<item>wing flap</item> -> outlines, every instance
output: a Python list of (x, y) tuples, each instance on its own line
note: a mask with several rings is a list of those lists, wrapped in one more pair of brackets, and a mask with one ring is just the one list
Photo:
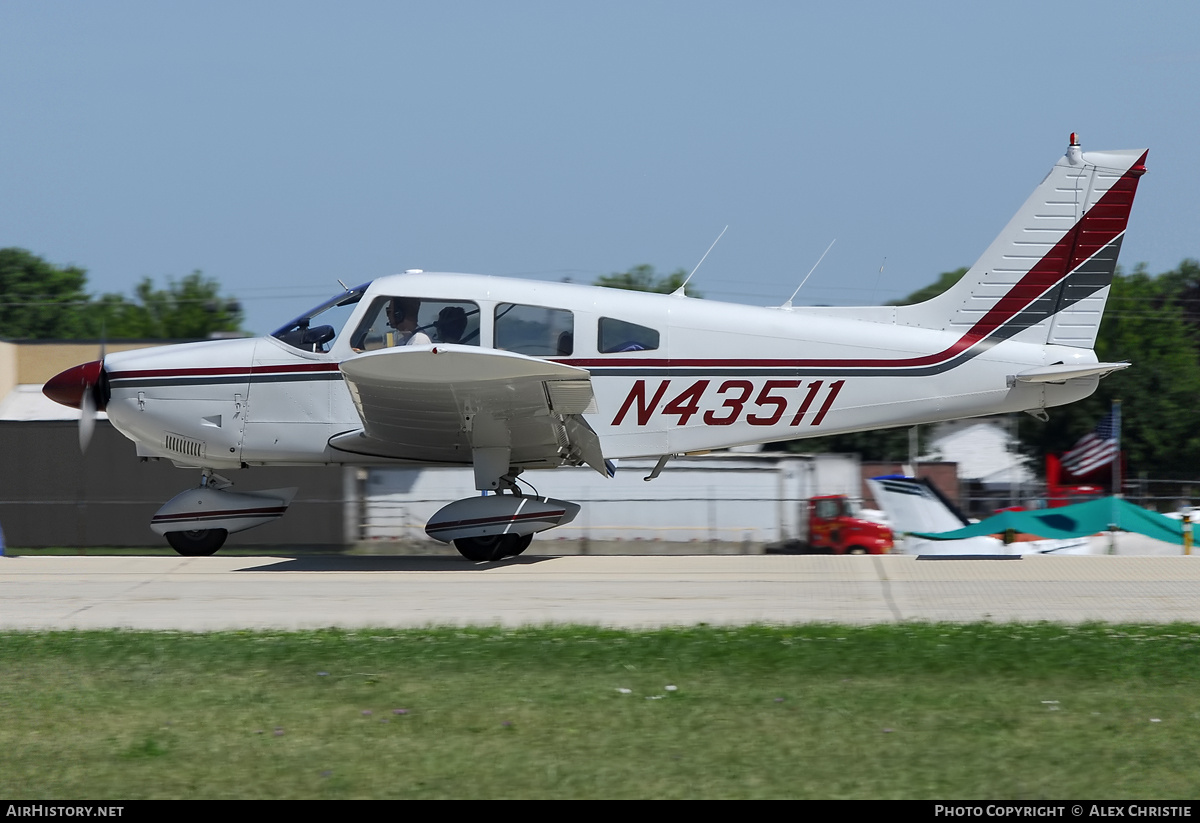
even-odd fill
[(519, 354), (467, 346), (439, 345), (377, 350), (344, 361), (340, 366), (363, 424), (363, 430), (336, 436), (329, 443), (340, 450), (426, 463), (471, 464), (474, 449), (510, 449), (512, 466), (545, 467), (585, 462), (603, 472), (603, 457), (596, 434), (579, 415), (595, 407), (588, 371)]

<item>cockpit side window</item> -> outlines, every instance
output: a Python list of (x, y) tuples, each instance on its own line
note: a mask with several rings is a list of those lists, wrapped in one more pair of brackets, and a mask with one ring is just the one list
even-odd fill
[(328, 352), (334, 340), (353, 312), (363, 293), (370, 284), (366, 283), (353, 289), (349, 289), (278, 329), (273, 332), (272, 336), (284, 343), (307, 352)]
[(602, 353), (611, 353), (656, 350), (660, 344), (660, 335), (657, 330), (629, 322), (607, 317), (601, 317), (598, 324), (598, 351)]
[(358, 352), (395, 346), (440, 344), (479, 345), (479, 308), (475, 302), (394, 296), (382, 296), (375, 299), (351, 337), (351, 347)]
[(495, 313), (494, 335), (496, 348), (534, 356), (570, 356), (574, 350), (574, 319), (571, 311), (537, 306), (502, 303), (496, 306)]

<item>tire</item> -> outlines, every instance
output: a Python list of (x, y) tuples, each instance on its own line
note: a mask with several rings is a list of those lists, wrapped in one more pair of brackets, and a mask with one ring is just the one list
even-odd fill
[(223, 529), (205, 529), (188, 531), (168, 532), (165, 536), (168, 542), (178, 554), (189, 557), (213, 555), (223, 544), (229, 533)]
[(853, 546), (848, 549), (846, 553), (852, 555), (866, 555), (870, 552), (865, 548), (861, 546)]
[(509, 556), (517, 556), (524, 552), (529, 547), (532, 542), (534, 535), (531, 533), (526, 535), (520, 536), (514, 549)]
[(461, 555), (467, 559), (476, 562), (496, 561), (508, 556), (514, 556), (519, 554), (527, 548), (532, 539), (532, 535), (513, 535), (509, 534), (459, 539), (454, 541), (454, 545)]

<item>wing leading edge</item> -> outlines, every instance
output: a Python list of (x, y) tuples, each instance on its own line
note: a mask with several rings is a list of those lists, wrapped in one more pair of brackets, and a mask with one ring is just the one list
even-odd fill
[(441, 344), (380, 350), (346, 360), (340, 366), (363, 424), (363, 430), (339, 435), (330, 440), (331, 447), (353, 453), (435, 464), (474, 464), (478, 489), (495, 489), (510, 466), (538, 468), (586, 464), (602, 474), (609, 475), (597, 435), (581, 415), (594, 409), (594, 397), (588, 370), (505, 351)]

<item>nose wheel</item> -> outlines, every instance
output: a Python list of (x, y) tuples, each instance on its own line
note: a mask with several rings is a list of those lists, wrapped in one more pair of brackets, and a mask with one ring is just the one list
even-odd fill
[(514, 535), (510, 534), (468, 538), (460, 538), (453, 541), (456, 548), (464, 558), (477, 562), (496, 561), (507, 557), (520, 555), (532, 543), (533, 533), (524, 535)]

